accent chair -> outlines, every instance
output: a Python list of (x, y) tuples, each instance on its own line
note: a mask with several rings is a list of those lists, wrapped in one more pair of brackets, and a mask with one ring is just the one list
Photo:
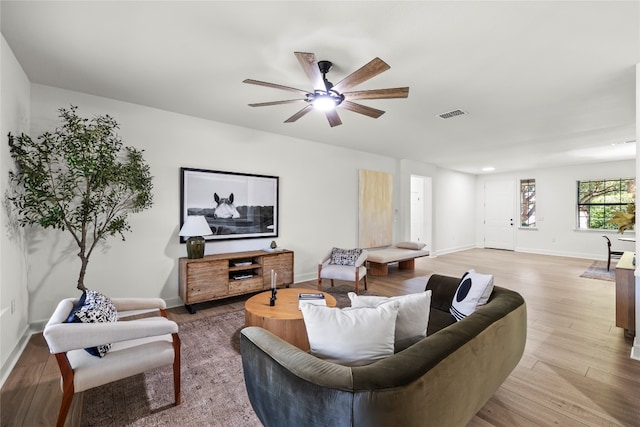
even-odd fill
[(367, 251), (358, 249), (346, 250), (346, 252), (361, 251), (355, 260), (346, 264), (340, 264), (332, 263), (332, 259), (335, 259), (335, 254), (336, 250), (341, 251), (345, 251), (337, 248), (333, 248), (319, 261), (318, 270), (318, 290), (322, 290), (322, 279), (329, 279), (332, 287), (334, 286), (334, 280), (354, 281), (355, 285), (355, 293), (358, 294), (360, 281), (364, 280), (364, 289), (367, 290), (367, 269), (365, 265), (367, 258)]
[[(146, 299), (138, 298), (110, 298), (118, 313), (118, 321), (99, 323), (67, 323), (66, 321), (77, 302), (77, 298), (68, 298), (61, 301), (45, 327), (43, 334), (51, 353), (55, 355), (61, 372), (62, 401), (56, 425), (60, 427), (64, 425), (74, 394), (83, 391), (166, 365), (173, 365), (175, 405), (180, 404), (180, 342), (177, 324), (166, 318), (166, 305), (163, 299), (155, 298)], [(91, 355), (84, 349), (103, 345), (112, 343), (111, 349), (102, 357)], [(155, 312), (161, 314), (154, 316), (140, 317), (142, 313)], [(123, 321), (119, 319), (138, 315), (136, 319)]]

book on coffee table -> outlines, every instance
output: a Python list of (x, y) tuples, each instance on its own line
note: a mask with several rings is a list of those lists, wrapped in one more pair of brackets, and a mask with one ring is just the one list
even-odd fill
[(326, 306), (326, 301), (325, 296), (321, 293), (299, 293), (299, 310), (303, 304), (310, 304)]

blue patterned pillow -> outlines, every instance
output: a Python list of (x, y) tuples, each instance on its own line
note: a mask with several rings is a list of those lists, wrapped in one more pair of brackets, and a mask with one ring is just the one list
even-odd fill
[(82, 294), (78, 302), (74, 307), (70, 313), (66, 321), (66, 323), (78, 323), (79, 321), (80, 320), (75, 320), (76, 318), (75, 316), (78, 311), (85, 305), (86, 297), (87, 294), (85, 289)]
[(362, 249), (342, 249), (333, 247), (331, 254), (331, 259), (329, 264), (338, 265), (354, 266), (355, 262), (362, 253)]
[[(117, 321), (117, 312), (115, 307), (109, 298), (97, 291), (85, 290), (79, 301), (73, 309), (68, 318), (66, 323), (90, 323), (113, 322)], [(106, 344), (95, 347), (84, 349), (89, 353), (95, 356), (102, 357), (110, 350), (112, 344)]]

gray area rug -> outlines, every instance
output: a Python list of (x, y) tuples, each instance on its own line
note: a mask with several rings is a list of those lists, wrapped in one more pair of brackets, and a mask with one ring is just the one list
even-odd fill
[[(83, 398), (82, 426), (180, 426), (184, 427), (199, 426), (249, 427), (262, 425), (254, 413), (246, 393), (239, 349), (239, 335), (245, 321), (244, 309), (180, 323), (181, 353), (181, 375), (182, 403), (178, 407), (173, 404), (173, 374), (170, 366), (164, 367), (86, 391)], [(342, 285), (332, 288), (326, 286), (323, 290), (332, 294), (336, 298), (338, 307), (350, 306), (347, 293), (353, 290), (353, 286)]]
[(619, 260), (615, 259), (617, 260), (612, 260), (611, 267), (609, 271), (607, 271), (607, 261), (594, 261), (590, 267), (586, 271), (579, 276), (582, 277), (615, 282), (615, 264)]
[(182, 376), (181, 380), (182, 404), (175, 407), (173, 397), (173, 376), (171, 366), (160, 368), (86, 391), (83, 398), (82, 426), (227, 426), (261, 426), (249, 402), (246, 394), (239, 350), (239, 332), (244, 326), (244, 310), (231, 312), (186, 322), (180, 325)]

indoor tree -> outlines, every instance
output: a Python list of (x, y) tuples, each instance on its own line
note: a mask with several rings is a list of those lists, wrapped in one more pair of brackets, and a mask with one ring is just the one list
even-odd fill
[(130, 230), (128, 214), (142, 211), (152, 206), (152, 178), (149, 167), (142, 157), (143, 151), (125, 145), (116, 133), (119, 124), (107, 114), (90, 119), (79, 117), (76, 113), (77, 107), (72, 105), (69, 109), (59, 109), (62, 125), (53, 132), (46, 132), (34, 140), (24, 133), (18, 136), (8, 135), (10, 152), (16, 167), (9, 175), (11, 190), (7, 197), (15, 209), (20, 226), (35, 225), (68, 231), (78, 246), (81, 265), (77, 285), (78, 290), (86, 290), (84, 280), (89, 258), (99, 241), (118, 234), (124, 239), (124, 232)]

